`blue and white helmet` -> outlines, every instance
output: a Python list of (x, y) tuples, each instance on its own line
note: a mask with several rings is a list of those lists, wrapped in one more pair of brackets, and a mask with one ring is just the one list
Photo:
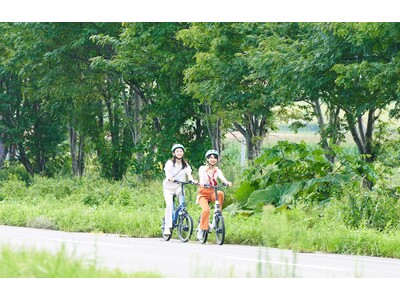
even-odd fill
[(219, 158), (219, 154), (217, 150), (211, 149), (212, 150), (208, 150), (205, 155), (205, 158), (208, 159), (210, 155), (214, 155), (218, 158)]
[(174, 152), (177, 148), (181, 148), (184, 152), (185, 150), (185, 149), (183, 145), (181, 144), (174, 144), (172, 147), (171, 152), (174, 153)]

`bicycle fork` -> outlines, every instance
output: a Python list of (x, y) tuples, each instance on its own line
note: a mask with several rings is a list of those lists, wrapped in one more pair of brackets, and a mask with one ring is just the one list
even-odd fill
[(209, 224), (209, 232), (211, 233), (215, 227), (216, 225), (216, 220), (221, 214), (220, 206), (218, 196), (218, 191), (219, 190), (215, 189), (215, 199), (216, 197), (214, 211), (212, 223), (213, 224)]

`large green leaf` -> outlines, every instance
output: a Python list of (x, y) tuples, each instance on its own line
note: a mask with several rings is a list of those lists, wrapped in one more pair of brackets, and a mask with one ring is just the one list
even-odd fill
[(274, 199), (270, 196), (270, 192), (269, 189), (263, 189), (261, 190), (257, 190), (253, 192), (250, 196), (246, 205), (247, 208), (257, 210), (261, 210), (263, 206), (263, 205), (271, 203)]
[(254, 186), (252, 186), (251, 182), (247, 181), (245, 181), (240, 184), (240, 185), (235, 191), (235, 199), (242, 205), (246, 203), (248, 199), (252, 192), (256, 191), (255, 190)]
[(256, 210), (261, 210), (265, 204), (272, 204), (277, 207), (285, 204), (289, 204), (293, 202), (294, 197), (303, 187), (303, 183), (299, 182), (292, 183), (278, 184), (272, 185), (265, 189), (261, 190), (254, 191), (250, 196), (245, 207)]

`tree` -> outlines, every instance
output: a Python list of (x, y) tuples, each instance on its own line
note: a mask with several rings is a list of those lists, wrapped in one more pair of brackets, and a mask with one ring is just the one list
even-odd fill
[(116, 71), (121, 73), (121, 92), (123, 96), (125, 117), (129, 124), (132, 139), (134, 143), (136, 157), (135, 162), (135, 173), (147, 173), (159, 167), (157, 162), (164, 161), (170, 157), (170, 147), (177, 142), (185, 144), (189, 150), (187, 154), (192, 162), (199, 163), (204, 159), (197, 153), (203, 153), (202, 149), (207, 137), (204, 133), (204, 125), (201, 119), (198, 103), (192, 98), (182, 92), (183, 78), (183, 71), (192, 60), (193, 52), (176, 39), (175, 35), (179, 30), (189, 25), (185, 23), (126, 23), (118, 40), (105, 37), (99, 37), (99, 43), (107, 43), (114, 46), (116, 54), (110, 61), (99, 58), (96, 63), (101, 63)]
[(65, 137), (59, 122), (58, 114), (56, 113), (57, 107), (50, 105), (46, 95), (34, 92), (40, 84), (41, 64), (39, 52), (43, 51), (43, 44), (37, 42), (37, 37), (29, 30), (24, 30), (33, 25), (21, 24), (16, 25), (4, 23), (1, 25), (3, 48), (5, 52), (1, 59), (1, 75), (2, 87), (0, 112), (4, 137), (4, 143), (11, 149), (15, 149), (13, 153), (31, 175), (39, 173), (50, 175), (53, 171), (50, 164), (55, 163), (62, 148), (62, 142)]
[(351, 133), (359, 151), (367, 162), (375, 161), (382, 146), (374, 136), (374, 128), (382, 110), (386, 109), (391, 102), (399, 101), (398, 84), (400, 76), (399, 61), (400, 41), (399, 43), (400, 27), (398, 23), (351, 23), (347, 24), (335, 24), (329, 29), (334, 30), (337, 39), (348, 43), (350, 50), (347, 56), (333, 67), (337, 74), (336, 84), (341, 88), (341, 96), (337, 102), (345, 112), (347, 122)]
[[(103, 120), (103, 113), (102, 104), (99, 100), (103, 94), (100, 87), (104, 85), (105, 77), (101, 70), (93, 69), (90, 63), (91, 58), (100, 55), (111, 55), (109, 49), (97, 45), (90, 40), (93, 35), (101, 33), (105, 34), (116, 35), (120, 27), (119, 23), (14, 23), (8, 25), (6, 39), (11, 50), (9, 56), (6, 61), (11, 73), (19, 69), (18, 77), (29, 83), (29, 87), (23, 87), (21, 94), (28, 92), (31, 97), (37, 97), (43, 104), (52, 108), (52, 116), (58, 119), (51, 124), (57, 124), (64, 135), (69, 133), (69, 147), (71, 155), (73, 174), (79, 176), (83, 175), (85, 151), (90, 150), (85, 147), (94, 129), (98, 129), (98, 123), (94, 122), (99, 115)], [(115, 154), (108, 157), (119, 159)], [(97, 147), (97, 150), (104, 150), (107, 148)], [(105, 134), (99, 133), (104, 139)], [(19, 153), (25, 153), (18, 148)], [(115, 177), (122, 178), (117, 173)], [(95, 137), (92, 141), (98, 141)], [(101, 151), (98, 155), (104, 155)], [(109, 165), (104, 166), (107, 170)]]
[(213, 145), (217, 150), (221, 150), (223, 132), (230, 128), (234, 128), (242, 133), (246, 140), (248, 160), (252, 160), (260, 154), (261, 145), (268, 129), (272, 127), (272, 107), (276, 106), (276, 101), (272, 95), (268, 83), (253, 76), (253, 71), (245, 55), (248, 50), (256, 45), (258, 35), (261, 28), (257, 23), (195, 23), (190, 28), (181, 31), (178, 36), (187, 45), (196, 49), (196, 64), (186, 70), (186, 90), (202, 102), (205, 108), (204, 115), (209, 124), (209, 133), (213, 141)]
[[(266, 37), (259, 48), (252, 54), (257, 58), (253, 66), (264, 79), (266, 74), (273, 72), (276, 90), (280, 97), (291, 98), (293, 102), (300, 100), (310, 104), (312, 108), (312, 115), (316, 117), (320, 126), (321, 144), (326, 150), (332, 150), (331, 145), (339, 144), (347, 130), (351, 133), (358, 150), (363, 159), (367, 162), (375, 161), (380, 148), (379, 142), (374, 136), (374, 127), (379, 117), (379, 112), (397, 99), (398, 70), (397, 66), (398, 48), (398, 25), (389, 23), (385, 24), (377, 23), (305, 23), (291, 23), (277, 26), (274, 35)], [(326, 124), (321, 103), (325, 105), (328, 120)], [(326, 156), (333, 163), (334, 153), (332, 152)], [(382, 44), (382, 36), (386, 37)], [(371, 182), (365, 185), (371, 186)]]

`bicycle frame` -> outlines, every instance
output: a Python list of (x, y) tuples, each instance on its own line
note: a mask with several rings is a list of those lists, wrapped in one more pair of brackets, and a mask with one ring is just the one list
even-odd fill
[(214, 206), (213, 223), (215, 219), (218, 216), (222, 215), (222, 212), (218, 198), (218, 191), (219, 189), (220, 191), (221, 187), (226, 187), (226, 185), (225, 184), (214, 186), (213, 186), (215, 194), (215, 198), (216, 198)]
[[(182, 209), (186, 209), (185, 193), (184, 186), (186, 184), (193, 184), (190, 182), (182, 182), (175, 180), (174, 181), (174, 182), (179, 183), (181, 186), (180, 200), (178, 195), (174, 194), (173, 203), (173, 216), (172, 214), (173, 227), (175, 227), (177, 226), (176, 222), (178, 219), (179, 214), (180, 214)], [(179, 204), (176, 207), (175, 199), (177, 199), (177, 200)]]
[(216, 201), (215, 199), (215, 203), (214, 205), (215, 211), (218, 211), (222, 213), (221, 210), (218, 198), (218, 190), (219, 190), (223, 187), (227, 187), (227, 185), (223, 184), (222, 185), (212, 186), (208, 185), (204, 185), (205, 188), (214, 188), (215, 195)]
[[(185, 192), (184, 185), (189, 184), (194, 184), (191, 182), (182, 182), (174, 180), (175, 183), (179, 183), (181, 186), (181, 191), (178, 195), (174, 194), (173, 199), (172, 223), (171, 234), (169, 235), (163, 235), (164, 240), (168, 241), (171, 237), (173, 229), (177, 228), (178, 235), (182, 242), (186, 242), (190, 237), (192, 233), (193, 229), (193, 222), (192, 218), (188, 212), (186, 206)], [(165, 224), (163, 218), (163, 225), (161, 226), (163, 231)], [(179, 204), (175, 203), (176, 199)]]
[[(208, 231), (204, 231), (203, 236), (203, 238), (198, 240), (202, 243), (206, 243), (208, 235), (214, 229), (215, 229), (216, 237), (218, 245), (222, 245), (224, 241), (225, 237), (225, 230), (224, 219), (223, 217), (221, 208), (218, 197), (218, 192), (222, 187), (226, 187), (228, 185), (222, 184), (224, 185), (220, 185), (214, 186), (206, 185), (203, 187), (208, 188), (214, 188), (215, 196), (215, 200), (213, 217), (212, 222)], [(216, 225), (216, 228), (210, 228), (213, 226)], [(200, 219), (199, 217), (199, 221), (200, 223)]]
[(219, 202), (218, 197), (218, 189), (219, 191), (221, 187), (226, 187), (226, 185), (224, 184), (222, 185), (220, 185), (214, 186), (214, 190), (216, 199), (215, 204), (215, 208), (217, 211), (221, 211)]

